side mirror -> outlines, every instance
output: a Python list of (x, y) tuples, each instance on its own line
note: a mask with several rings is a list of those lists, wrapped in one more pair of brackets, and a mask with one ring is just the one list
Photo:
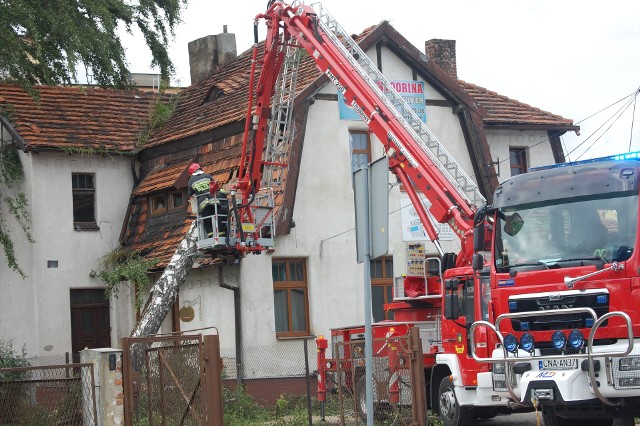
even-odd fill
[(485, 250), (485, 228), (484, 223), (482, 223), (474, 228), (473, 237), (473, 243), (474, 251), (481, 251)]
[(481, 254), (477, 253), (472, 256), (472, 269), (475, 271), (479, 271), (483, 269), (484, 265), (484, 258)]
[(445, 295), (444, 302), (444, 315), (445, 319), (454, 320), (460, 318), (460, 310), (458, 296), (455, 292), (454, 294), (449, 294)]
[(453, 278), (449, 280), (445, 280), (445, 290), (450, 291), (457, 291), (460, 283), (460, 280), (456, 277)]

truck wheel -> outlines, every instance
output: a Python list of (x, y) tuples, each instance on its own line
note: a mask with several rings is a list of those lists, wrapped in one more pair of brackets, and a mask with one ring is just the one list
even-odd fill
[(366, 423), (367, 419), (366, 393), (366, 378), (363, 374), (358, 380), (356, 384), (356, 397), (355, 395), (357, 412), (361, 419)]
[[(356, 387), (356, 404), (357, 412), (362, 421), (366, 423), (367, 419), (366, 392), (366, 377), (363, 375), (358, 379)], [(379, 402), (374, 399), (373, 403), (373, 416), (374, 420), (386, 420), (389, 416), (391, 409), (389, 403)], [(374, 397), (375, 399), (375, 391), (374, 393)]]
[(469, 407), (461, 407), (458, 403), (455, 393), (455, 389), (453, 383), (448, 376), (443, 378), (439, 387), (438, 398), (438, 405), (440, 417), (444, 425), (445, 426), (465, 426), (471, 424), (473, 410)]

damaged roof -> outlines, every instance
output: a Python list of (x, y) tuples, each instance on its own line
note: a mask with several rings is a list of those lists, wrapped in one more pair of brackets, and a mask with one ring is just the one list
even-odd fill
[(87, 150), (115, 152), (132, 152), (140, 137), (146, 132), (152, 108), (158, 96), (152, 93), (130, 90), (105, 89), (92, 87), (42, 86), (32, 86), (29, 91), (22, 86), (11, 84), (0, 84), (0, 117), (12, 133), (20, 148), (26, 151), (55, 150)]

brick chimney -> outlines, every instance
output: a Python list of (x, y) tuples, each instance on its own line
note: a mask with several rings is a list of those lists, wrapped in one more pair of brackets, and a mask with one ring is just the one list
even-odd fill
[(215, 72), (218, 67), (236, 58), (237, 54), (235, 34), (231, 33), (227, 33), (227, 26), (225, 25), (221, 34), (206, 36), (188, 43), (191, 84), (197, 83), (203, 80)]
[(432, 39), (425, 42), (425, 53), (429, 60), (437, 65), (446, 73), (453, 78), (457, 79), (456, 53), (455, 40)]

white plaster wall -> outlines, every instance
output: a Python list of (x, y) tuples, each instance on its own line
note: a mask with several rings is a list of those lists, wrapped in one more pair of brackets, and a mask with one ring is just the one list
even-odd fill
[[(192, 306), (194, 313), (194, 319), (188, 322), (181, 321), (180, 326), (181, 331), (189, 333), (190, 330), (205, 329), (194, 333), (213, 334), (217, 332), (209, 327), (214, 327), (219, 331), (221, 347), (228, 347), (233, 348), (235, 344), (234, 307), (233, 291), (220, 287), (217, 269), (216, 267), (205, 270), (195, 270), (190, 273), (185, 283), (181, 286), (179, 295), (180, 307)], [(237, 286), (238, 266), (226, 266), (224, 270), (223, 280), (225, 284)], [(170, 321), (165, 331), (170, 331)]]
[(501, 182), (511, 177), (509, 157), (509, 148), (527, 148), (528, 168), (532, 167), (555, 164), (555, 162), (546, 131), (534, 130), (521, 131), (515, 130), (491, 130), (487, 132), (487, 139), (491, 152), (494, 161), (500, 161), (498, 180)]
[[(51, 153), (21, 154), (26, 174), (25, 187), (31, 207), (33, 244), (24, 245), (31, 254), (24, 265), (29, 278), (25, 281), (13, 274), (3, 274), (2, 285), (14, 290), (19, 297), (1, 297), (0, 302), (0, 315), (2, 334), (5, 339), (13, 339), (16, 344), (26, 343), (29, 355), (59, 354), (71, 351), (70, 288), (103, 288), (100, 278), (88, 276), (90, 271), (97, 268), (99, 258), (119, 245), (118, 239), (133, 183), (128, 158), (117, 157), (73, 156)], [(73, 172), (94, 173), (96, 188), (96, 218), (100, 231), (75, 231), (73, 227), (73, 211), (71, 177)], [(124, 330), (130, 330), (132, 326), (132, 317), (117, 314), (129, 311), (126, 307), (128, 299), (112, 299), (111, 321), (112, 325), (112, 345), (116, 346)], [(48, 260), (58, 260), (58, 268), (47, 268)], [(122, 303), (126, 306), (118, 310), (112, 305)]]
[[(14, 348), (19, 351), (24, 344), (28, 348), (35, 347), (35, 333), (33, 333), (33, 319), (37, 314), (34, 302), (34, 293), (35, 289), (32, 271), (33, 267), (34, 244), (29, 243), (26, 236), (15, 219), (8, 213), (6, 202), (3, 201), (3, 208), (2, 217), (6, 224), (13, 244), (16, 259), (20, 268), (27, 276), (23, 278), (8, 267), (4, 252), (0, 250), (0, 340), (6, 342), (11, 340)], [(24, 178), (21, 183), (11, 189), (3, 188), (6, 193), (0, 194), (4, 197), (9, 195), (14, 196), (18, 193), (24, 193), (27, 198), (29, 215), (33, 216), (31, 189), (33, 181), (32, 177), (31, 156), (19, 151), (19, 155), (24, 171)], [(33, 234), (33, 229), (29, 231)]]

